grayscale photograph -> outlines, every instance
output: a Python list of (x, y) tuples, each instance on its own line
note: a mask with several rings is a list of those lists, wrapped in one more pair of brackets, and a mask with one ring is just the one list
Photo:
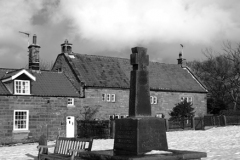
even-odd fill
[(0, 160), (236, 160), (240, 159), (240, 4), (240, 0), (0, 0)]

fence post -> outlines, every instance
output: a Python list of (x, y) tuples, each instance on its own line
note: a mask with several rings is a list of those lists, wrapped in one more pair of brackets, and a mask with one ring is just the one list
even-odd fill
[(224, 115), (222, 116), (223, 120), (223, 125), (226, 126), (227, 124), (226, 116)]
[(215, 121), (214, 116), (211, 116), (212, 127), (213, 126), (215, 126)]
[(165, 125), (166, 131), (169, 131), (169, 124), (168, 119), (165, 119)]
[(111, 120), (111, 121), (112, 134), (111, 135), (114, 140), (115, 136), (115, 120)]
[(204, 130), (205, 130), (204, 117), (201, 117), (201, 129)]
[(183, 117), (180, 118), (182, 124), (182, 128), (184, 131), (185, 127), (185, 118)]
[(191, 117), (191, 128), (195, 130), (195, 118), (193, 117)]

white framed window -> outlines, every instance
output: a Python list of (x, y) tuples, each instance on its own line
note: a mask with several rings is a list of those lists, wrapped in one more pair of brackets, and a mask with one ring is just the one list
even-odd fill
[(14, 80), (14, 86), (15, 94), (21, 94), (25, 95), (26, 94), (30, 94), (30, 81), (28, 80)]
[(13, 121), (14, 121), (13, 128), (14, 131), (18, 131), (29, 130), (29, 111), (27, 110), (14, 110)]
[(106, 101), (106, 94), (102, 94), (102, 101)]
[(155, 96), (153, 96), (153, 104), (157, 104), (157, 97)]
[(116, 100), (116, 95), (114, 94), (102, 94), (102, 101), (113, 102), (117, 101)]
[(150, 96), (150, 103), (153, 104), (153, 96)]
[(62, 73), (62, 68), (58, 68), (57, 71), (58, 73)]
[(193, 99), (192, 101), (192, 97), (188, 97), (187, 100), (187, 102), (191, 102), (192, 105)]
[(67, 101), (67, 106), (74, 106), (74, 98), (68, 98)]
[(150, 103), (153, 104), (157, 104), (157, 97), (155, 96), (150, 96)]
[(162, 113), (157, 113), (155, 116), (155, 117), (160, 118), (164, 118), (164, 114)]
[(109, 119), (112, 120), (114, 119), (114, 115), (109, 115)]
[(116, 99), (114, 98), (116, 98), (115, 95), (116, 94), (111, 94), (111, 102), (115, 102)]
[(184, 96), (183, 98), (183, 96), (180, 98), (181, 102), (185, 100), (188, 102), (191, 102), (192, 105), (193, 101), (193, 98), (190, 96)]
[(110, 102), (111, 100), (111, 94), (107, 94), (107, 102)]
[(114, 118), (115, 119), (119, 119), (121, 117), (119, 115), (115, 115)]

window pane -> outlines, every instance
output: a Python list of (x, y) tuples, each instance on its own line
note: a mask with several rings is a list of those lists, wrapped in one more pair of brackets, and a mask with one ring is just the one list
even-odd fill
[(153, 101), (154, 104), (157, 104), (157, 98), (158, 97), (154, 96)]
[(70, 105), (74, 105), (74, 99), (72, 98), (68, 98), (68, 100), (67, 104)]
[(15, 129), (27, 129), (27, 120), (28, 116), (27, 118), (27, 112), (25, 111), (16, 111), (15, 114), (15, 120), (14, 125), (15, 123)]
[(29, 94), (30, 92), (30, 88), (29, 90), (30, 86), (30, 82), (28, 81), (19, 80), (15, 80), (15, 92), (19, 94)]
[(105, 100), (106, 94), (102, 94), (102, 101), (105, 101), (106, 99)]
[(114, 102), (115, 102), (115, 94), (110, 95), (112, 96), (111, 101)]
[(192, 97), (188, 97), (188, 102), (192, 102)]
[(110, 94), (107, 94), (107, 101), (110, 102)]
[(29, 93), (29, 83), (30, 82), (26, 81), (24, 87), (24, 91), (25, 93)]
[(150, 96), (150, 103), (153, 104), (153, 96)]

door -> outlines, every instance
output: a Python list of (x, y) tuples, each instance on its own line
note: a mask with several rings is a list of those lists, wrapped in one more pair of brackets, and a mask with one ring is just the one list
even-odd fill
[(67, 116), (66, 119), (66, 137), (69, 138), (73, 138), (74, 136), (74, 131), (75, 127), (74, 129), (75, 123), (75, 117), (71, 116)]

